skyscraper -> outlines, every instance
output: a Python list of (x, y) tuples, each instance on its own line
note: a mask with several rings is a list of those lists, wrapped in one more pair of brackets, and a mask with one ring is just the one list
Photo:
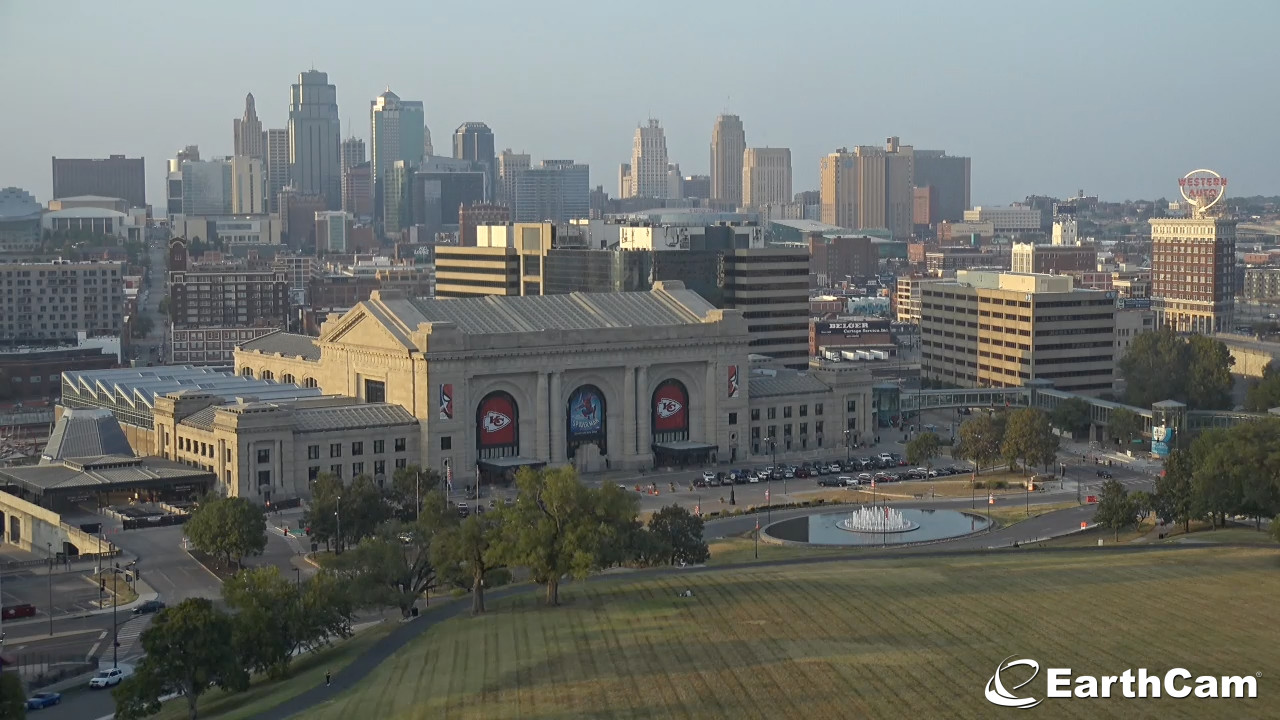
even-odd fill
[(961, 222), (965, 210), (971, 209), (970, 187), (971, 165), (970, 157), (948, 157), (943, 150), (915, 150), (914, 155), (914, 182), (916, 187), (935, 187), (937, 203), (937, 216), (940, 221)]
[(719, 115), (716, 120), (712, 134), (710, 153), (710, 170), (713, 201), (733, 205), (735, 208), (743, 203), (743, 167), (746, 144), (745, 132), (740, 118), (736, 115)]
[(112, 155), (105, 159), (80, 159), (52, 158), (52, 182), (54, 199), (86, 195), (94, 195), (123, 199), (132, 207), (145, 207), (145, 160), (141, 158), (127, 158), (123, 155)]
[(886, 139), (885, 147), (858, 146), (851, 152), (844, 148), (823, 158), (820, 163), (821, 222), (852, 229), (888, 229), (896, 239), (909, 237), (912, 229), (914, 202), (913, 147), (900, 145), (896, 136)]
[(246, 96), (244, 113), (242, 118), (233, 120), (233, 141), (234, 155), (261, 159), (265, 159), (264, 137), (261, 123), (256, 113), (254, 96), (250, 93)]
[(224, 159), (211, 160), (184, 161), (181, 165), (182, 201), (182, 214), (190, 216), (213, 216), (231, 214), (233, 199), (233, 184), (232, 163)]
[(456, 129), (453, 138), (453, 158), (467, 160), (479, 164), (485, 173), (486, 183), (486, 199), (492, 199), (495, 194), (495, 182), (496, 178), (495, 165), (494, 137), (490, 128), (484, 122), (465, 122)]
[(291, 184), (301, 193), (322, 195), (331, 210), (341, 206), (340, 160), (339, 156), (340, 130), (335, 86), (329, 83), (326, 73), (314, 70), (300, 73), (298, 83), (292, 85), (289, 118), (289, 152)]
[(265, 166), (267, 198), (267, 207), (269, 212), (280, 212), (279, 194), (289, 183), (289, 168), (290, 154), (289, 131), (285, 129), (269, 129), (263, 132), (263, 145), (265, 153)]
[(668, 183), (667, 174), (669, 161), (664, 132), (657, 119), (650, 118), (646, 126), (638, 126), (633, 139), (632, 158), (625, 175), (628, 185), (623, 197), (667, 198)]
[(585, 164), (578, 164), (571, 160), (544, 160), (540, 167), (525, 169), (514, 175), (514, 190), (511, 200), (511, 219), (516, 222), (543, 222), (566, 223), (571, 219), (588, 217), (590, 204), (589, 167)]
[(263, 162), (260, 158), (236, 155), (231, 160), (231, 212), (235, 214), (262, 214), (266, 212), (265, 207), (266, 192)]
[(353, 136), (342, 141), (341, 146), (341, 159), (340, 164), (343, 171), (366, 162), (366, 146), (364, 140)]
[[(405, 162), (412, 168), (422, 164), (425, 122), (422, 101), (404, 101), (388, 89), (371, 102), (370, 118), (371, 126), (371, 162), (375, 201), (375, 212), (400, 205), (400, 200), (390, 203), (381, 201), (385, 183), (383, 175), (397, 162)], [(398, 228), (399, 224), (388, 221), (386, 226)], [(375, 219), (381, 221), (381, 214)]]
[(853, 228), (857, 222), (856, 194), (857, 178), (856, 170), (857, 158), (845, 148), (841, 148), (834, 152), (820, 159), (820, 220), (824, 223), (846, 228)]
[(768, 205), (779, 205), (792, 202), (792, 174), (791, 153), (788, 148), (748, 148), (743, 152), (742, 171), (742, 196), (741, 205), (749, 207), (762, 207)]
[(519, 172), (530, 169), (531, 165), (530, 155), (526, 153), (516, 153), (509, 149), (505, 149), (497, 156), (498, 190), (496, 199), (498, 203), (511, 207), (511, 203), (514, 196), (516, 178)]

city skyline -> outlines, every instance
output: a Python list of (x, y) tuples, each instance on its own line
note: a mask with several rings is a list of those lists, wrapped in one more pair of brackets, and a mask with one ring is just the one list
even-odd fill
[[(499, 1), (490, 16), (530, 31), (579, 34), (578, 44), (476, 58), (466, 45), (484, 27), (457, 8), (396, 4), (397, 25), (448, 25), (450, 36), (421, 50), (415, 61), (315, 40), (337, 35), (329, 19), (342, 13), (342, 36), (373, 35), (378, 28), (335, 3), (317, 2), (302, 16), (285, 7), (254, 11), (258, 22), (289, 22), (294, 31), (270, 45), (226, 56), (201, 52), (165, 57), (161, 4), (139, 0), (126, 15), (87, 5), (58, 16), (38, 5), (12, 4), (0, 9), (0, 27), (25, 28), (21, 34), (0, 33), (13, 57), (40, 57), (47, 72), (16, 75), (8, 92), (33, 99), (70, 94), (97, 111), (93, 123), (76, 114), (12, 113), (0, 119), (0, 134), (8, 140), (3, 184), (26, 188), (43, 203), (52, 198), (48, 158), (146, 157), (147, 197), (155, 207), (163, 196), (165, 162), (188, 144), (200, 145), (207, 158), (232, 155), (228, 124), (243, 112), (246, 93), (253, 93), (263, 128), (287, 127), (288, 86), (312, 66), (336, 85), (344, 136), (368, 137), (363, 108), (387, 86), (424, 102), (427, 125), (443, 131), (474, 119), (492, 127), (497, 147), (523, 149), (538, 159), (572, 157), (594, 169), (590, 183), (615, 191), (614, 168), (627, 161), (635, 126), (655, 116), (667, 134), (670, 160), (686, 174), (707, 174), (709, 128), (719, 113), (741, 116), (751, 146), (791, 148), (795, 191), (818, 189), (818, 160), (842, 146), (875, 145), (894, 134), (910, 145), (973, 158), (973, 204), (1004, 204), (1034, 193), (1067, 196), (1079, 189), (1110, 199), (1175, 197), (1175, 179), (1194, 167), (1214, 167), (1232, 180), (1232, 195), (1280, 194), (1268, 162), (1280, 151), (1280, 141), (1264, 126), (1277, 102), (1251, 89), (1268, 86), (1265, 72), (1280, 56), (1264, 35), (1280, 8), (1257, 5), (1247, 17), (1178, 12), (1178, 3), (1137, 3), (1039, 18), (1007, 3), (989, 2), (986, 12), (928, 1), (902, 9), (818, 7), (785, 20), (775, 31), (797, 37), (848, 24), (910, 27), (914, 60), (887, 74), (865, 58), (893, 56), (891, 34), (868, 33), (856, 57), (814, 42), (770, 54), (747, 42), (705, 58), (698, 54), (708, 32), (750, 29), (756, 13), (725, 14), (719, 4), (691, 7), (657, 2), (653, 12), (679, 11), (682, 21), (670, 41), (684, 50), (653, 65), (590, 62), (614, 52), (615, 9), (557, 1), (533, 8)], [(238, 13), (188, 8), (176, 21), (214, 36), (233, 31)], [(1187, 93), (1206, 87), (1231, 100), (1229, 112), (1193, 111)], [(725, 70), (719, 83), (678, 81), (690, 68), (711, 63)], [(41, 52), (40, 37), (63, 37), (62, 53)], [(125, 94), (123, 77), (164, 90)], [(1215, 59), (1213, 63), (1178, 63), (1189, 50)], [(799, 102), (821, 101), (822, 113), (798, 113)], [(78, 46), (113, 57), (110, 63), (92, 61)]]

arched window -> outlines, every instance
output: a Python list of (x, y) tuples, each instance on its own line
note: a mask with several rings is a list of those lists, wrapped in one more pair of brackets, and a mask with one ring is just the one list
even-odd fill
[(313, 378), (308, 377), (304, 379), (303, 386), (307, 388), (313, 388), (317, 387), (317, 381)]
[(293, 375), (287, 373), (281, 376), (281, 382), (291, 384), (295, 383), (295, 379)]
[(274, 375), (272, 371), (268, 370), (263, 370), (259, 377), (264, 380), (274, 380)]
[(254, 373), (251, 367), (243, 367), (240, 372), (241, 376), (245, 377), (250, 378), (254, 377)]
[(519, 413), (516, 401), (509, 393), (496, 391), (486, 395), (477, 406), (476, 417), (476, 441), (478, 458), (485, 459), (519, 456)]

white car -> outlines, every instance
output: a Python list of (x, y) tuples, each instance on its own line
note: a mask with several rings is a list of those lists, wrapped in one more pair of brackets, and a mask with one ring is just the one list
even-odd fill
[(760, 475), (755, 471), (750, 471), (747, 475), (747, 479), (749, 483), (755, 484), (760, 482)]
[(704, 471), (702, 474), (702, 480), (707, 483), (710, 483), (716, 480), (716, 473), (709, 471)]
[(119, 684), (125, 678), (125, 671), (117, 667), (99, 671), (94, 677), (89, 680), (89, 689), (99, 689), (111, 687)]
[(828, 472), (833, 473), (838, 473), (841, 471), (841, 467), (839, 463), (834, 462), (829, 464), (828, 468)]
[(843, 487), (848, 487), (855, 486), (859, 483), (852, 477), (848, 476), (839, 476), (837, 479), (838, 484)]

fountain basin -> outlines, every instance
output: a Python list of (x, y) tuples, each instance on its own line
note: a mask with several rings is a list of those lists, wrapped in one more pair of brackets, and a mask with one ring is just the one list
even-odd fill
[[(995, 525), (983, 515), (953, 510), (935, 509), (890, 509), (901, 513), (903, 522), (916, 526), (910, 530), (890, 531), (852, 529), (848, 526), (853, 517), (850, 511), (817, 513), (775, 522), (763, 528), (762, 533), (769, 538), (787, 544), (804, 544), (818, 546), (862, 546), (899, 545), (931, 542), (961, 537), (988, 530)], [(868, 510), (883, 513), (883, 508), (868, 508)]]

